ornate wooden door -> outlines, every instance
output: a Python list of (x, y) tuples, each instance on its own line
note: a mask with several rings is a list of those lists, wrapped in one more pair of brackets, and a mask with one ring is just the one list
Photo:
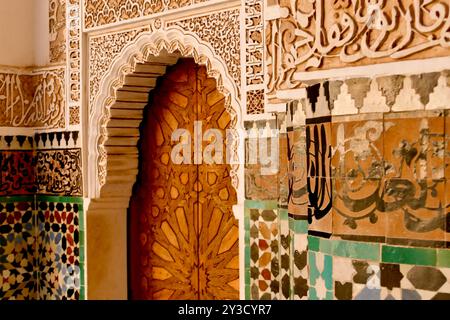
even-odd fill
[[(129, 228), (130, 260), (130, 294), (132, 299), (239, 299), (239, 281), (238, 224), (232, 213), (232, 207), (237, 201), (235, 191), (231, 184), (230, 166), (226, 164), (187, 164), (175, 165), (171, 160), (172, 148), (179, 142), (171, 141), (172, 133), (176, 128), (189, 130), (192, 138), (192, 162), (194, 149), (194, 121), (201, 121), (204, 132), (210, 128), (221, 130), (225, 138), (225, 131), (230, 125), (230, 118), (224, 107), (224, 97), (216, 90), (216, 80), (207, 77), (206, 69), (195, 64), (192, 59), (181, 59), (176, 65), (170, 68), (151, 93), (149, 106), (145, 110), (144, 121), (141, 129), (140, 152), (140, 171), (130, 204)], [(203, 146), (210, 144), (203, 141)]]

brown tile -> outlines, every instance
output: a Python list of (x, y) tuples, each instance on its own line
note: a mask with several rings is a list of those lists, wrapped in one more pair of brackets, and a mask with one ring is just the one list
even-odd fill
[(415, 240), (440, 241), (445, 241), (445, 211), (444, 207), (445, 191), (445, 185), (444, 181), (427, 180), (417, 181), (406, 179), (392, 179), (386, 182), (384, 202), (386, 213), (388, 217), (387, 226), (387, 242), (395, 245), (395, 238)]
[(303, 216), (307, 216), (308, 199), (307, 186), (307, 176), (305, 144), (306, 134), (305, 128), (304, 126), (288, 133), (289, 141), (288, 145), (289, 151), (288, 150), (289, 164), (289, 173), (288, 190), (289, 194), (288, 205), (288, 210), (290, 214)]
[(247, 139), (246, 143), (246, 147), (245, 176), (245, 195), (246, 199), (253, 200), (278, 200), (279, 194), (279, 173), (271, 175), (262, 174), (261, 166), (258, 159), (255, 159), (254, 163), (249, 162), (249, 143)]
[(287, 133), (281, 133), (279, 140), (279, 174), (278, 172), (279, 178), (279, 205), (285, 207), (288, 205), (289, 185), (289, 179), (288, 172), (289, 168), (288, 151), (288, 140)]
[(384, 140), (384, 155), (386, 170), (386, 176), (389, 178), (399, 178), (415, 180), (426, 179), (444, 179), (444, 154), (443, 150), (444, 142), (444, 117), (442, 111), (427, 111), (429, 112), (399, 113), (386, 114), (384, 122), (385, 133)]
[[(312, 221), (309, 226), (308, 230), (314, 232), (329, 235), (333, 234), (332, 233), (332, 216), (331, 212), (324, 217), (320, 219), (313, 217)], [(313, 208), (309, 208), (307, 209), (311, 209)]]
[(306, 143), (307, 165), (308, 176), (325, 177), (329, 177), (331, 174), (331, 144), (332, 140), (331, 135), (331, 122), (323, 122), (325, 123), (307, 124), (306, 127)]
[(341, 178), (353, 178), (357, 176), (361, 176), (373, 179), (380, 179), (383, 175), (383, 122), (382, 114), (370, 115), (346, 117), (334, 117), (332, 125), (332, 142), (333, 156), (331, 161), (333, 169), (333, 176)]
[(342, 235), (367, 236), (376, 237), (384, 242), (386, 233), (387, 215), (383, 211), (382, 199), (383, 181), (380, 179), (367, 180), (369, 179), (338, 179), (334, 179), (333, 196), (333, 235)]
[(445, 171), (445, 179), (449, 180), (450, 178), (450, 110), (446, 110), (444, 119), (445, 127), (444, 131), (445, 135), (444, 142), (445, 149), (444, 153)]
[(445, 181), (445, 196), (446, 194), (445, 201), (445, 206), (447, 215), (445, 223), (445, 239), (447, 243), (447, 248), (449, 248), (450, 246), (450, 180), (448, 179), (446, 180)]
[(307, 187), (309, 200), (308, 209), (308, 215), (310, 219), (310, 225), (309, 230), (322, 233), (331, 234), (332, 230), (332, 216), (331, 212), (332, 206), (332, 191), (331, 166), (331, 122), (322, 122), (324, 123), (306, 124), (306, 131), (307, 174)]
[(446, 110), (444, 114), (445, 116), (444, 123), (445, 121), (445, 131), (444, 129), (445, 137), (445, 152), (444, 156), (445, 168), (445, 186), (446, 190), (445, 194), (447, 198), (445, 199), (446, 203), (445, 207), (448, 215), (446, 221), (446, 241), (450, 244), (450, 213), (449, 215), (450, 209), (450, 110)]

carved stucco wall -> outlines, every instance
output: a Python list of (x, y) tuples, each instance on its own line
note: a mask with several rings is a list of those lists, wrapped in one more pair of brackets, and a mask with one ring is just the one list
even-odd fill
[[(0, 276), (0, 299), (84, 299), (84, 284), (79, 281), (84, 278), (84, 222), (82, 160), (81, 109), (74, 110), (69, 108), (68, 100), (69, 96), (67, 66), (73, 66), (77, 56), (71, 55), (68, 60), (69, 34), (66, 29), (66, 13), (69, 4), (73, 4), (73, 0), (50, 0), (35, 2), (24, 10), (32, 15), (33, 19), (20, 19), (14, 12), (10, 15), (22, 22), (29, 21), (33, 26), (28, 34), (35, 38), (29, 41), (14, 30), (9, 29), (13, 24), (4, 29), (18, 44), (20, 39), (34, 46), (33, 50), (22, 50), (33, 56), (27, 65), (0, 66), (0, 157), (1, 161), (0, 198), (2, 232), (0, 236), (2, 244)], [(21, 229), (16, 228), (20, 223)]]
[[(224, 1), (193, 2), (147, 1), (123, 1), (115, 3), (100, 1), (85, 1), (86, 16), (81, 17), (88, 37), (87, 77), (89, 84), (86, 109), (91, 116), (99, 106), (96, 101), (115, 61), (138, 39), (146, 34), (179, 30), (209, 44), (215, 55), (226, 63), (227, 76), (234, 80), (241, 104), (247, 106), (243, 112), (247, 127), (282, 128), (282, 148), (286, 149), (286, 129), (322, 116), (330, 117), (329, 127), (333, 127), (332, 117), (364, 114), (447, 108), (442, 103), (448, 96), (448, 85), (443, 74), (423, 75), (416, 73), (405, 78), (403, 74), (395, 75), (372, 73), (371, 69), (363, 69), (365, 77), (351, 78), (352, 72), (324, 86), (312, 100), (307, 99), (309, 90), (323, 81), (320, 72), (325, 70), (367, 66), (418, 59), (448, 57), (448, 4), (442, 1), (403, 1), (399, 4), (379, 2), (379, 11), (375, 2), (361, 1), (277, 1), (247, 0), (236, 4), (236, 8), (222, 8)], [(320, 266), (322, 259), (351, 264), (350, 258), (342, 262), (329, 252), (306, 251), (306, 243), (316, 240), (305, 235), (304, 230), (333, 233), (329, 217), (305, 226), (297, 219), (309, 211), (290, 202), (292, 189), (288, 165), (290, 156), (282, 151), (280, 155), (282, 167), (280, 173), (272, 177), (258, 177), (259, 168), (246, 168), (246, 219), (257, 220), (258, 225), (271, 224), (281, 232), (271, 240), (279, 245), (280, 258), (284, 259), (280, 267), (276, 252), (260, 248), (259, 256), (254, 252), (256, 243), (266, 236), (264, 232), (246, 242), (252, 257), (241, 257), (251, 272), (248, 277), (252, 279), (258, 274), (267, 274), (259, 259), (274, 272), (272, 282), (257, 278), (266, 284), (255, 288), (251, 279), (245, 293), (252, 298), (277, 298), (332, 297), (337, 298), (348, 297), (349, 283), (342, 282), (337, 273), (335, 279), (342, 286), (335, 290), (329, 289), (334, 278), (311, 278), (313, 258)], [(79, 13), (76, 1), (72, 0), (69, 15), (73, 20), (69, 22), (70, 56), (69, 68), (70, 106), (80, 108), (82, 100), (80, 55), (81, 51)], [(307, 143), (301, 129), (290, 142)], [(392, 268), (380, 258), (371, 268)], [(351, 283), (354, 289), (349, 298), (355, 298), (361, 289), (357, 284)], [(103, 208), (113, 205), (100, 202), (94, 205)], [(314, 282), (325, 281), (325, 291)], [(114, 90), (120, 88), (120, 83), (111, 83)], [(189, 18), (183, 17), (183, 10), (189, 13)], [(290, 234), (292, 242), (283, 241)], [(95, 174), (94, 179), (102, 179), (102, 175)], [(358, 256), (359, 261), (365, 264), (363, 256)], [(255, 208), (267, 210), (256, 213)], [(294, 158), (302, 157), (295, 151)], [(110, 116), (106, 109), (106, 120)], [(363, 232), (358, 228), (355, 234)], [(107, 105), (114, 101), (109, 98)]]
[(365, 1), (340, 0), (332, 1), (299, 1), (267, 0), (266, 41), (267, 89), (270, 96), (278, 90), (299, 88), (302, 84), (298, 77), (301, 72), (348, 67), (431, 57), (448, 56), (450, 51), (449, 32), (450, 23), (449, 16), (449, 4), (445, 1)]

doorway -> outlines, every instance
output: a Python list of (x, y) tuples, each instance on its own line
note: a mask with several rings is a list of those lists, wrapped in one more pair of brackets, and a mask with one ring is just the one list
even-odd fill
[[(138, 178), (130, 201), (129, 214), (129, 293), (130, 299), (149, 300), (188, 300), (239, 299), (239, 239), (238, 222), (233, 215), (232, 208), (237, 202), (237, 196), (230, 177), (231, 168), (223, 158), (222, 164), (193, 164), (194, 154), (194, 123), (201, 123), (203, 132), (212, 129), (219, 130), (225, 138), (225, 132), (231, 125), (230, 117), (225, 109), (225, 99), (217, 89), (215, 79), (209, 78), (205, 67), (197, 65), (193, 59), (180, 59), (177, 64), (169, 68), (164, 76), (159, 79), (155, 89), (149, 94), (149, 103), (144, 112), (139, 145), (140, 164)], [(172, 149), (180, 141), (172, 141), (172, 133), (177, 129), (186, 129), (191, 135), (191, 164), (174, 164), (171, 158)], [(201, 143), (205, 147), (210, 143), (205, 141)]]

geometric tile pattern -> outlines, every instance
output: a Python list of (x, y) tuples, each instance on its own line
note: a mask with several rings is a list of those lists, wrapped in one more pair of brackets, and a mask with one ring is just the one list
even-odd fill
[[(285, 209), (277, 208), (276, 201), (246, 201), (257, 209), (245, 208), (248, 215), (246, 242), (251, 246), (246, 264), (250, 261), (249, 275), (251, 274), (250, 282), (246, 289), (250, 291), (246, 297), (250, 299), (288, 299), (297, 300), (302, 299), (319, 300), (378, 300), (382, 299), (409, 300), (450, 300), (450, 249), (407, 247), (376, 243), (329, 239), (308, 235), (308, 223), (304, 218), (291, 215), (287, 218), (289, 237), (289, 250), (282, 244), (286, 239)], [(278, 224), (278, 238), (264, 229), (275, 230), (274, 224), (268, 225), (267, 219), (263, 219), (263, 212), (266, 217), (270, 217), (269, 222)], [(289, 275), (290, 281), (289, 289), (283, 287), (283, 279), (284, 275)], [(270, 235), (271, 244), (267, 245), (263, 234)], [(273, 260), (278, 251), (279, 262)], [(274, 274), (274, 267), (278, 263), (279, 267)], [(288, 268), (284, 268), (286, 263), (290, 264)], [(263, 270), (267, 277), (262, 277)], [(262, 256), (263, 262), (259, 263)]]
[(440, 268), (424, 266), (419, 266), (399, 264), (381, 264), (381, 283), (383, 286), (381, 289), (381, 299), (388, 300), (450, 300), (450, 268)]
[(251, 239), (250, 252), (251, 296), (252, 300), (279, 300), (280, 285), (279, 238), (279, 227), (277, 214), (277, 210), (259, 209), (250, 209), (250, 235)]
[(76, 300), (83, 299), (84, 292), (82, 292), (83, 272), (83, 252), (84, 248), (82, 240), (83, 238), (83, 214), (82, 199), (72, 198), (46, 197), (38, 197), (38, 269), (39, 298), (43, 300)]
[(308, 300), (308, 277), (309, 279), (308, 268), (307, 233), (308, 224), (306, 220), (297, 220), (289, 218), (291, 241), (291, 254), (290, 258), (291, 262), (291, 300)]
[(15, 300), (51, 300), (84, 299), (84, 246), (83, 242), (84, 230), (82, 198), (71, 198), (34, 196), (0, 197), (0, 299)]
[(288, 213), (286, 209), (278, 209), (279, 217), (279, 230), (280, 236), (279, 249), (280, 253), (279, 257), (280, 265), (280, 295), (279, 299), (284, 300), (289, 300), (291, 295), (290, 263), (291, 247), (291, 236), (290, 232), (289, 225)]
[(318, 252), (308, 251), (309, 277), (309, 300), (333, 300), (333, 281), (332, 277), (333, 269), (333, 263), (332, 256), (328, 255)]
[(0, 198), (0, 300), (4, 299), (11, 300), (30, 300), (35, 299), (36, 295), (35, 267), (35, 246), (34, 209), (34, 197), (7, 197), (5, 198)]

